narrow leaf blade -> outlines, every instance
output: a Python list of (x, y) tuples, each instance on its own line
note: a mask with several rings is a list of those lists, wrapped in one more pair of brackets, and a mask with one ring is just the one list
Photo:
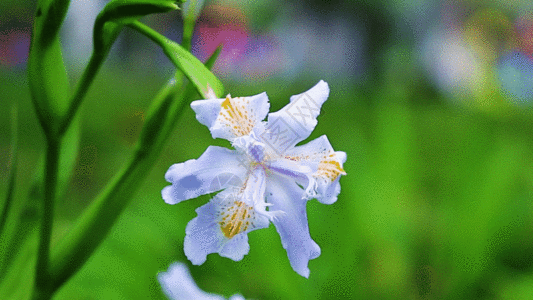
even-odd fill
[(176, 67), (182, 71), (185, 75), (194, 85), (203, 98), (207, 98), (209, 89), (210, 88), (214, 91), (216, 95), (220, 97), (224, 91), (223, 86), (219, 79), (198, 59), (184, 48), (175, 42), (168, 39), (164, 36), (145, 25), (137, 21), (130, 24), (130, 26), (145, 35), (160, 46), (169, 59), (173, 62)]
[(171, 11), (180, 8), (174, 3), (177, 1), (161, 0), (131, 0), (127, 1), (123, 0), (115, 0), (108, 3), (98, 16), (95, 23), (94, 32), (94, 40), (95, 50), (99, 50), (108, 51), (124, 25), (131, 23), (144, 16), (155, 13), (162, 13)]

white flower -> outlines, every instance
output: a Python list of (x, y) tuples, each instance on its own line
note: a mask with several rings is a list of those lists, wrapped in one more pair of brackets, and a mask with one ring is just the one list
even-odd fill
[[(207, 204), (197, 209), (198, 216), (187, 224), (184, 246), (187, 257), (195, 265), (205, 262), (207, 254), (214, 253), (239, 261), (249, 250), (247, 233), (253, 230), (268, 227), (270, 221), (274, 223), (292, 266), (296, 272), (305, 277), (309, 276), (308, 261), (320, 256), (320, 247), (310, 238), (306, 212), (306, 201), (315, 198), (322, 203), (330, 204), (335, 202), (340, 191), (339, 177), (346, 174), (342, 167), (346, 159), (345, 152), (335, 152), (326, 137), (322, 136), (304, 145), (295, 146), (310, 135), (317, 123), (316, 117), (329, 94), (327, 82), (321, 81), (307, 92), (291, 97), (289, 104), (277, 112), (268, 114), (269, 105), (266, 93), (248, 97), (213, 99), (194, 101), (191, 105), (199, 122), (209, 127), (213, 138), (223, 138), (229, 140), (236, 149), (232, 150), (211, 145), (200, 158), (171, 166), (164, 177), (173, 184), (164, 188), (161, 194), (166, 203), (173, 204), (205, 194), (221, 191)], [(267, 116), (267, 122), (262, 121)]]
[[(179, 262), (175, 262), (170, 265), (167, 272), (160, 272), (157, 277), (159, 282), (160, 283), (165, 294), (170, 300), (226, 300), (223, 296), (202, 291), (196, 284), (185, 264)], [(241, 294), (236, 294), (230, 297), (230, 300), (244, 300), (245, 298)]]

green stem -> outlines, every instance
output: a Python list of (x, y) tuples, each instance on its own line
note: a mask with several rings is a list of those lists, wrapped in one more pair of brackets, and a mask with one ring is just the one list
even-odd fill
[(195, 24), (195, 19), (193, 18), (185, 18), (183, 22), (183, 34), (182, 42), (181, 44), (184, 49), (189, 50), (191, 49), (191, 42), (194, 30)]
[(92, 55), (86, 68), (81, 78), (74, 94), (70, 101), (70, 105), (67, 112), (63, 118), (58, 131), (59, 136), (63, 136), (66, 131), (71, 123), (89, 88), (93, 82), (97, 73), (101, 66), (107, 55), (107, 51), (103, 52), (98, 51), (93, 51)]
[(59, 163), (60, 139), (48, 139), (47, 143), (45, 172), (43, 213), (41, 221), (41, 228), (36, 271), (34, 299), (49, 299), (52, 295), (52, 288), (49, 271), (50, 244), (52, 229), (54, 204), (56, 193), (58, 167)]

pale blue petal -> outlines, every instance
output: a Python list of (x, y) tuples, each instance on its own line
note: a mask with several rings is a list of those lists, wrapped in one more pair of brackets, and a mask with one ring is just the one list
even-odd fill
[(265, 170), (259, 167), (249, 171), (245, 186), (242, 192), (243, 197), (242, 199), (247, 205), (255, 207), (259, 206), (265, 203), (265, 201), (266, 177)]
[(316, 194), (315, 189), (316, 187), (314, 178), (312, 177), (313, 171), (310, 167), (303, 164), (286, 158), (283, 158), (276, 161), (271, 162), (269, 166), (269, 170), (278, 174), (279, 175), (284, 176), (286, 180), (290, 180), (295, 182), (310, 193), (302, 193), (301, 198), (307, 199), (311, 198), (309, 194), (315, 196)]
[(266, 93), (262, 93), (257, 95), (246, 97), (239, 97), (233, 98), (229, 95), (224, 99), (212, 99), (195, 101), (191, 103), (191, 107), (196, 113), (197, 118), (199, 122), (209, 127), (211, 133), (213, 138), (223, 138), (229, 140), (243, 136), (248, 135), (253, 131), (254, 127), (264, 119), (268, 113), (270, 105)]
[[(341, 189), (340, 185), (339, 180), (342, 174), (340, 174), (332, 181), (328, 179), (317, 177), (316, 184), (317, 182), (317, 193), (316, 197), (318, 201), (324, 204), (333, 204), (337, 199), (338, 194), (339, 194)], [(341, 168), (346, 160), (346, 153), (339, 151), (335, 152), (335, 158), (339, 161)]]
[(340, 192), (341, 188), (339, 182), (340, 176), (330, 183), (323, 180), (317, 179), (317, 195), (315, 196), (318, 201), (324, 204), (332, 204), (337, 201), (337, 197)]
[(308, 278), (310, 272), (308, 268), (308, 261), (312, 259), (317, 258), (320, 254), (320, 247), (314, 242), (310, 236), (306, 212), (306, 200), (302, 199), (303, 190), (294, 182), (278, 175), (274, 175), (269, 178), (266, 192), (267, 202), (274, 204), (269, 208), (272, 210), (280, 210), (286, 213), (284, 215), (274, 219), (273, 222), (281, 238), (283, 247), (286, 249), (291, 266), (300, 275)]
[(226, 99), (224, 98), (220, 99), (216, 99), (198, 100), (191, 102), (191, 108), (195, 111), (196, 115), (196, 119), (202, 124), (210, 128), (211, 128), (218, 116), (220, 112), (221, 108), (221, 103)]
[(326, 101), (329, 95), (329, 87), (327, 83), (322, 80), (309, 90), (301, 94), (295, 95), (290, 98), (290, 103), (277, 112), (268, 114), (268, 123), (264, 132), (261, 136), (263, 142), (270, 145), (277, 153), (283, 153), (299, 142), (307, 138), (315, 128), (322, 104)]
[[(285, 154), (284, 159), (292, 162), (296, 162), (311, 169), (313, 176), (316, 180), (310, 180), (307, 186), (298, 181), (301, 184), (306, 187), (308, 198), (314, 197), (320, 202), (326, 204), (331, 204), (335, 202), (340, 191), (339, 178), (346, 173), (341, 169), (346, 159), (346, 153), (339, 151), (334, 151), (333, 148), (325, 135), (324, 135), (306, 144), (292, 148)], [(335, 168), (340, 166), (340, 169)]]
[(230, 300), (245, 300), (245, 299), (242, 295), (238, 294), (234, 294), (236, 295), (232, 295), (229, 299)]
[(200, 289), (196, 284), (185, 264), (179, 262), (175, 262), (170, 265), (167, 272), (160, 272), (157, 276), (159, 283), (160, 283), (165, 294), (169, 299), (176, 300), (187, 300), (191, 299), (200, 300), (222, 300), (226, 299), (222, 296), (205, 292)]
[(239, 261), (243, 259), (244, 255), (248, 254), (250, 248), (248, 242), (248, 238), (247, 233), (241, 233), (229, 240), (227, 242), (219, 251), (220, 256), (232, 259), (234, 261)]
[(246, 169), (242, 159), (236, 151), (214, 146), (210, 146), (197, 160), (193, 159), (179, 164), (173, 164), (165, 174), (165, 179), (173, 185), (165, 187), (162, 191), (162, 196), (166, 203), (171, 204), (175, 204), (185, 200), (195, 198), (201, 195), (215, 192), (228, 187), (233, 187), (242, 185)]
[[(247, 206), (249, 213), (249, 217), (245, 219), (238, 219), (243, 215), (236, 203), (242, 205), (238, 189), (231, 190), (227, 189), (218, 194), (208, 203), (202, 206), (196, 210), (198, 216), (189, 222), (186, 228), (186, 235), (184, 243), (184, 250), (186, 255), (191, 262), (196, 265), (199, 265), (206, 261), (206, 256), (211, 253), (218, 253), (222, 256), (237, 261), (241, 260), (249, 251), (249, 247), (247, 233), (256, 229), (268, 227), (268, 219), (260, 214), (255, 214), (252, 208)], [(242, 221), (239, 226), (240, 230), (235, 235), (228, 238), (222, 230), (223, 217), (229, 215), (237, 215), (237, 221)], [(245, 227), (244, 222), (249, 222), (249, 226)]]
[(323, 135), (305, 144), (301, 145), (295, 147), (290, 149), (285, 153), (284, 158), (292, 161), (297, 162), (302, 165), (307, 166), (311, 169), (313, 173), (317, 171), (319, 163), (321, 162), (328, 153), (334, 152), (333, 148), (328, 140), (326, 135)]

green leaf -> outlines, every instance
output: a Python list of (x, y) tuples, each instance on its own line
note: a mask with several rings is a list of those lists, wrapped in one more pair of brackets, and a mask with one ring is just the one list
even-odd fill
[[(42, 188), (42, 179), (39, 185), (34, 185), (30, 192), (26, 198), (18, 199), (23, 201), (14, 201), (10, 212), (7, 216), (8, 220), (3, 232), (0, 236), (0, 282), (9, 281), (3, 277), (8, 275), (11, 269), (18, 270), (16, 263), (20, 255), (25, 255), (26, 251), (22, 248), (26, 244), (29, 237), (33, 236), (32, 238), (36, 240), (37, 227), (40, 216), (42, 195), (42, 192), (37, 189)], [(2, 297), (3, 293), (0, 293), (0, 299), (11, 299), (11, 298)]]
[(104, 239), (116, 220), (127, 204), (138, 187), (153, 165), (154, 155), (150, 151), (147, 155), (139, 158), (136, 154), (124, 168), (116, 174), (106, 187), (83, 213), (76, 223), (65, 238), (59, 242), (57, 246), (52, 249), (50, 262), (53, 279), (54, 290), (58, 288), (68, 280), (87, 260)]
[(205, 65), (209, 70), (211, 70), (219, 56), (222, 50), (223, 46), (221, 43), (215, 50), (211, 56), (206, 60)]
[(115, 0), (108, 3), (105, 8), (101, 11), (96, 20), (94, 30), (94, 46), (96, 51), (102, 50), (107, 52), (124, 25), (131, 23), (148, 14), (169, 12), (180, 8), (174, 3), (177, 1), (161, 0)]
[(12, 128), (11, 137), (12, 143), (10, 169), (9, 173), (8, 188), (5, 201), (3, 207), (2, 214), (0, 218), (0, 280), (1, 282), (5, 270), (10, 262), (7, 260), (8, 248), (9, 243), (13, 238), (13, 224), (10, 224), (10, 226), (6, 227), (7, 219), (15, 215), (17, 211), (17, 206), (13, 207), (13, 202), (17, 170), (18, 150), (18, 115), (16, 105), (12, 112)]
[[(158, 147), (153, 145), (164, 143), (172, 131), (185, 106), (185, 100), (192, 99), (196, 93), (196, 89), (187, 84), (180, 97), (177, 100), (178, 90), (180, 87), (176, 85), (176, 79), (172, 78), (167, 84), (159, 93), (155, 98), (147, 114), (146, 121), (141, 132), (138, 151), (148, 151), (145, 149)], [(211, 69), (221, 51), (222, 47), (221, 44), (208, 59), (205, 64), (206, 68)]]
[(139, 151), (149, 151), (157, 143), (161, 140), (161, 132), (171, 125), (169, 125), (169, 115), (171, 115), (173, 103), (175, 102), (178, 91), (175, 78), (172, 78), (160, 91), (152, 103), (147, 114), (146, 121), (143, 126), (139, 140)]
[(164, 36), (145, 25), (137, 21), (128, 25), (145, 35), (162, 48), (164, 52), (177, 68), (181, 70), (186, 76), (195, 86), (198, 91), (203, 98), (207, 98), (209, 89), (212, 89), (219, 98), (224, 92), (223, 86), (219, 79), (199, 60), (189, 52), (178, 44), (168, 39)]
[(71, 179), (76, 163), (78, 157), (81, 134), (81, 117), (76, 117), (72, 126), (70, 126), (62, 140), (60, 148), (60, 152), (58, 174), (58, 183), (57, 200), (62, 198)]
[[(27, 199), (27, 201), (21, 205), (14, 206), (10, 215), (8, 226), (7, 225), (5, 234), (0, 237), (0, 282), (4, 282), (4, 276), (6, 276), (9, 270), (16, 269), (14, 264), (18, 257), (24, 252), (21, 247), (25, 244), (27, 239), (31, 236), (32, 233), (37, 233), (39, 217), (39, 206), (38, 199), (33, 199), (33, 197)], [(8, 299), (1, 297), (0, 295), (0, 299)]]
[(15, 300), (30, 299), (32, 293), (35, 274), (36, 259), (38, 240), (38, 230), (32, 230), (33, 234), (28, 236), (28, 238), (22, 241), (21, 249), (14, 258), (10, 268), (0, 282), (0, 299), (10, 299)]
[(31, 42), (28, 63), (28, 68), (29, 84), (33, 103), (37, 113), (40, 122), (47, 136), (53, 135), (57, 128), (59, 120), (65, 112), (68, 106), (68, 99), (69, 85), (66, 70), (64, 66), (58, 33), (66, 13), (70, 0), (59, 0), (57, 1), (39, 1), (37, 8)]
[[(10, 177), (9, 181), (8, 194), (4, 208), (3, 214), (0, 227), (0, 299), (29, 299), (32, 291), (33, 280), (35, 273), (35, 269), (37, 242), (37, 235), (38, 207), (40, 198), (36, 199), (30, 195), (23, 204), (21, 201), (13, 201), (17, 159), (18, 139), (18, 131), (17, 112), (13, 109), (12, 140), (12, 148)], [(8, 226), (3, 226), (9, 218)]]
[[(11, 142), (12, 146), (10, 158), (11, 157), (8, 184), (8, 189), (4, 203), (2, 213), (0, 219), (0, 239), (3, 231), (13, 199), (14, 195), (15, 184), (16, 178), (17, 154), (18, 142), (18, 122), (16, 106), (12, 109), (12, 123)], [(2, 264), (0, 258), (0, 270)]]

